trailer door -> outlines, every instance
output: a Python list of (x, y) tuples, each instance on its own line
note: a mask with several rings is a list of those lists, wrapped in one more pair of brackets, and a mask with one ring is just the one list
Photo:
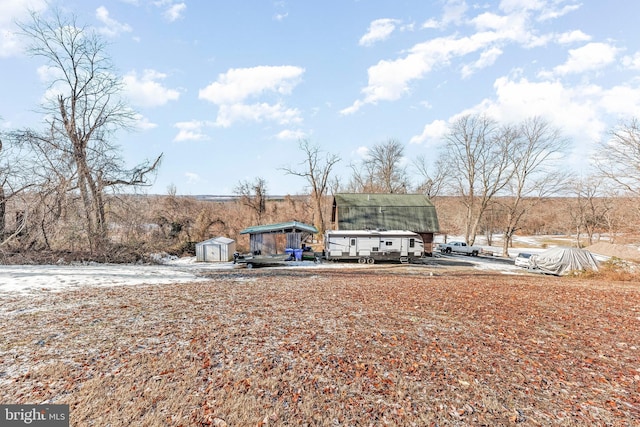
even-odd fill
[(349, 256), (357, 256), (357, 240), (355, 237), (351, 237), (349, 241)]
[(414, 239), (410, 239), (402, 237), (398, 240), (400, 240), (400, 255), (403, 256), (408, 256), (408, 246), (411, 246)]

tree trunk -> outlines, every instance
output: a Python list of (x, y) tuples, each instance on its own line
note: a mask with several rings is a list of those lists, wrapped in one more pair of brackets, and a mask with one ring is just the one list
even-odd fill
[(0, 237), (4, 236), (5, 232), (6, 224), (6, 205), (5, 192), (3, 186), (0, 185)]
[(315, 226), (317, 229), (320, 236), (324, 235), (325, 228), (324, 223), (324, 217), (322, 211), (322, 202), (321, 198), (316, 194), (313, 195), (315, 202), (315, 212), (314, 216), (315, 220)]

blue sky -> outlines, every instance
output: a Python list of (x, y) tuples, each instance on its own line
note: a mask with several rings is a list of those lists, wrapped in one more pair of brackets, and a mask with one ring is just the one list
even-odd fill
[(41, 60), (24, 55), (25, 40), (15, 36), (15, 21), (27, 19), (27, 7), (46, 14), (53, 5), (76, 15), (79, 22), (96, 29), (110, 45), (109, 52), (125, 84), (125, 94), (139, 115), (138, 131), (116, 135), (125, 159), (131, 165), (164, 152), (163, 163), (150, 193), (164, 193), (173, 184), (179, 194), (231, 194), (239, 182), (264, 178), (270, 195), (305, 193), (305, 180), (283, 173), (281, 167), (296, 167), (305, 159), (297, 144), (301, 137), (342, 158), (335, 171), (345, 182), (350, 176), (349, 165), (360, 161), (371, 146), (394, 139), (405, 145), (406, 164), (420, 154), (434, 160), (449, 122), (464, 113), (486, 113), (506, 125), (539, 114), (561, 129), (574, 148), (566, 160), (567, 167), (579, 171), (586, 170), (590, 151), (619, 122), (640, 116), (640, 29), (636, 22), (640, 12), (640, 2), (624, 0), (510, 0), (496, 1), (432, 0), (218, 1), (140, 0), (78, 1), (0, 0), (0, 130), (40, 126), (42, 117), (35, 112), (46, 90)]

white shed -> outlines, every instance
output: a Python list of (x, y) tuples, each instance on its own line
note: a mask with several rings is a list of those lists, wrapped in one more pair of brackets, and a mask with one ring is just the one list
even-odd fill
[(199, 262), (227, 262), (233, 260), (233, 255), (235, 251), (235, 241), (232, 239), (224, 237), (216, 237), (196, 244), (196, 260)]

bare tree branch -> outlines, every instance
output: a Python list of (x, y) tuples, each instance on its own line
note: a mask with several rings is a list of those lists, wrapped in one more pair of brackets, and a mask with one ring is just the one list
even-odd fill
[(599, 149), (594, 158), (596, 167), (602, 177), (616, 189), (625, 193), (637, 196), (640, 196), (640, 122), (635, 118), (630, 121), (621, 125), (615, 129), (611, 131), (611, 138), (599, 144)]
[(286, 167), (280, 168), (287, 174), (300, 177), (306, 180), (310, 190), (314, 208), (314, 224), (317, 229), (319, 234), (323, 236), (325, 229), (325, 222), (322, 202), (328, 191), (330, 182), (330, 175), (334, 165), (340, 161), (338, 155), (323, 152), (318, 145), (313, 144), (307, 140), (301, 140), (299, 143), (300, 150), (304, 153), (305, 159), (299, 163), (302, 169), (294, 169), (290, 167)]
[(23, 141), (31, 144), (36, 157), (42, 157), (47, 163), (49, 173), (57, 177), (53, 182), (64, 183), (65, 191), (78, 191), (83, 208), (81, 214), (85, 224), (86, 237), (91, 250), (98, 248), (106, 241), (108, 228), (105, 207), (105, 191), (117, 187), (147, 185), (150, 177), (160, 165), (161, 155), (152, 162), (146, 162), (129, 169), (124, 166), (119, 148), (111, 141), (116, 132), (131, 129), (136, 115), (122, 99), (123, 82), (115, 72), (104, 42), (94, 31), (77, 25), (75, 17), (66, 18), (56, 9), (52, 19), (47, 20), (32, 11), (30, 22), (18, 24), (23, 34), (30, 42), (29, 52), (32, 56), (44, 59), (52, 77), (48, 92), (50, 96), (43, 106), (48, 129), (47, 133), (22, 132)]

